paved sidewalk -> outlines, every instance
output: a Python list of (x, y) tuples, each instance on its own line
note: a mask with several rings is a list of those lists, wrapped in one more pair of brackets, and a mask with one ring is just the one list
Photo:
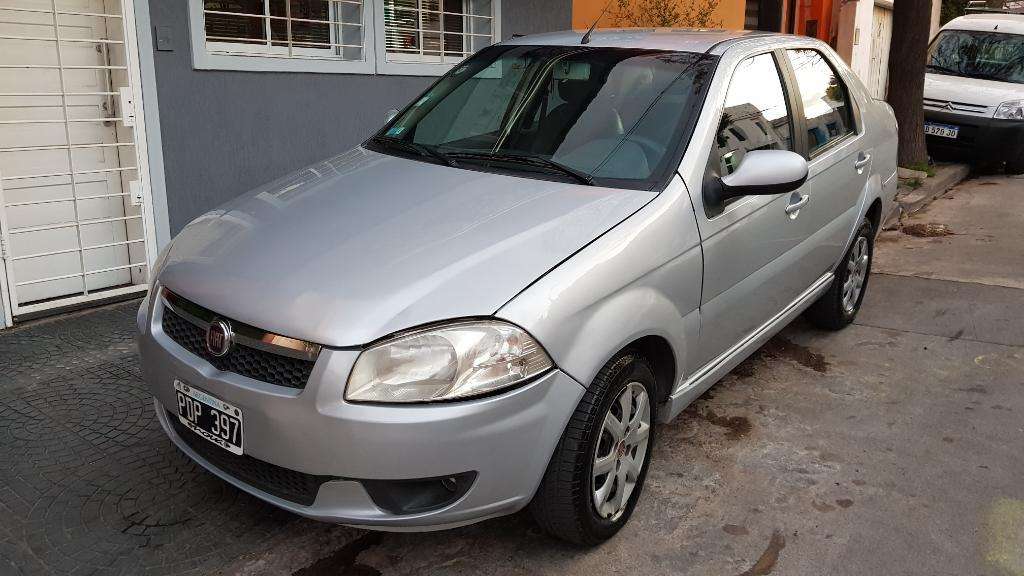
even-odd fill
[(303, 524), (295, 516), (275, 510), (215, 479), (178, 453), (165, 437), (153, 417), (151, 398), (140, 379), (133, 342), (135, 301), (0, 332), (0, 575), (17, 574), (208, 574), (241, 554), (262, 548), (272, 536)]

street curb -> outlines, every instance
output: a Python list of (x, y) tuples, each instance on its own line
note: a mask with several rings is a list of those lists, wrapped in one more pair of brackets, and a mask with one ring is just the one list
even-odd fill
[(900, 220), (921, 210), (967, 177), (971, 168), (965, 164), (948, 164), (936, 166), (935, 175), (926, 179), (919, 188), (912, 190), (900, 187), (897, 194), (897, 208), (887, 217), (882, 226), (883, 231), (897, 228)]

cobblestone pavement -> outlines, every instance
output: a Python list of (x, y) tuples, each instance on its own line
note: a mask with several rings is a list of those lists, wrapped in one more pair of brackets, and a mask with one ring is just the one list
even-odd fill
[(209, 475), (178, 452), (165, 437), (154, 418), (150, 396), (140, 378), (133, 341), (135, 301), (0, 332), (0, 575), (17, 574), (207, 574), (242, 554), (260, 548), (273, 536), (306, 522), (268, 506)]

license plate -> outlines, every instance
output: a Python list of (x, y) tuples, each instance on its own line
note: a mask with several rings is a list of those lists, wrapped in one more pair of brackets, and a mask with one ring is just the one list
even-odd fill
[(175, 379), (174, 386), (176, 392), (179, 420), (185, 426), (207, 440), (235, 454), (241, 455), (243, 451), (243, 429), (242, 414), (240, 409), (203, 391)]
[(959, 126), (925, 122), (924, 129), (925, 134), (954, 139), (958, 137)]

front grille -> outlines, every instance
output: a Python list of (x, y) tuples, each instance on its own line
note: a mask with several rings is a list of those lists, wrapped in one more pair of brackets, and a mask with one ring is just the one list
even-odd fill
[(923, 98), (923, 104), (924, 108), (944, 112), (958, 112), (976, 115), (985, 115), (987, 111), (988, 107), (983, 105), (927, 98)]
[(219, 357), (214, 356), (207, 351), (205, 343), (205, 330), (187, 320), (169, 307), (165, 307), (162, 319), (162, 328), (164, 333), (175, 342), (190, 352), (202, 358), (221, 371), (231, 372), (257, 380), (281, 386), (298, 389), (304, 388), (312, 371), (315, 362), (281, 355), (236, 343), (226, 355)]
[(229, 452), (200, 437), (181, 423), (176, 415), (168, 411), (167, 416), (177, 435), (194, 451), (213, 466), (227, 474), (259, 490), (288, 501), (307, 506), (313, 504), (321, 485), (325, 482), (338, 479), (333, 476), (307, 474), (271, 464), (247, 455), (237, 455)]

